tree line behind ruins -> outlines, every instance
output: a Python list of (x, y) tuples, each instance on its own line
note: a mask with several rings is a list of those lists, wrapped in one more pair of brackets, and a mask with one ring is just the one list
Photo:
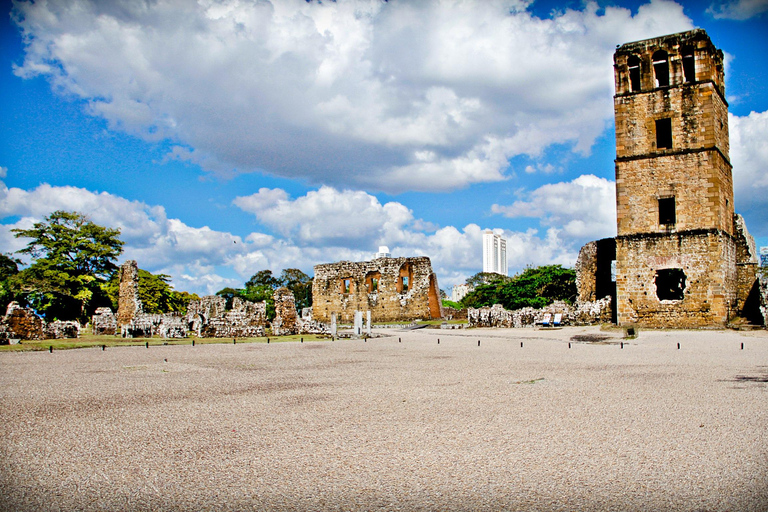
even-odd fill
[[(3, 311), (13, 301), (33, 309), (48, 320), (76, 320), (85, 324), (99, 307), (107, 307), (117, 311), (119, 288), (117, 259), (122, 253), (124, 242), (119, 238), (120, 230), (96, 225), (84, 215), (76, 212), (56, 211), (29, 229), (13, 229), (15, 237), (29, 239), (27, 246), (17, 252), (33, 257), (32, 264), (20, 269), (22, 262), (12, 255), (0, 254), (0, 307)], [(445, 301), (446, 305), (463, 308), (489, 306), (500, 303), (509, 309), (524, 307), (543, 307), (557, 300), (572, 302), (576, 294), (575, 271), (556, 265), (525, 269), (521, 274), (511, 278), (494, 274), (477, 273), (466, 281), (474, 289), (458, 304)], [(286, 287), (294, 294), (297, 311), (312, 306), (312, 278), (298, 269), (288, 268), (275, 277), (270, 270), (259, 270), (240, 288), (224, 288), (215, 294), (226, 299), (228, 308), (236, 297), (251, 302), (266, 302), (268, 320), (275, 317), (273, 294), (277, 288)], [(196, 294), (172, 289), (169, 275), (152, 273), (139, 268), (139, 296), (145, 313), (185, 313), (191, 300), (200, 299)]]

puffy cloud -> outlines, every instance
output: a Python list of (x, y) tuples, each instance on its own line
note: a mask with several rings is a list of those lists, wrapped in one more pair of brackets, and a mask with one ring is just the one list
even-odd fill
[(737, 211), (744, 213), (748, 220), (757, 219), (756, 223), (750, 223), (750, 228), (762, 236), (768, 235), (763, 227), (764, 223), (759, 220), (768, 218), (768, 165), (768, 148), (765, 143), (768, 138), (768, 111), (760, 113), (752, 112), (747, 116), (740, 117), (729, 114), (730, 151), (733, 168), (734, 192), (734, 198)]
[[(28, 229), (56, 209), (77, 210), (87, 215), (98, 224), (122, 229), (121, 237), (126, 243), (122, 259), (137, 259), (141, 268), (170, 275), (175, 288), (203, 294), (213, 293), (226, 286), (239, 287), (256, 271), (267, 268), (277, 273), (286, 268), (299, 268), (311, 274), (314, 264), (344, 260), (361, 261), (370, 259), (378, 245), (388, 245), (395, 256), (429, 255), (443, 288), (459, 283), (480, 270), (482, 258), (482, 228), (474, 223), (461, 228), (451, 226), (437, 227), (414, 217), (409, 209), (397, 202), (381, 204), (376, 197), (363, 192), (339, 191), (326, 186), (293, 200), (281, 189), (263, 189), (256, 194), (235, 199), (238, 206), (255, 214), (267, 226), (272, 227), (279, 236), (255, 232), (244, 237), (206, 227), (192, 227), (177, 219), (167, 218), (164, 208), (126, 199), (112, 194), (95, 192), (75, 187), (56, 187), (44, 184), (30, 190), (7, 187), (0, 181), (0, 219), (10, 219), (10, 223), (0, 224), (0, 251), (15, 251), (25, 246), (24, 240), (15, 238), (10, 230), (16, 228)], [(572, 242), (562, 237), (558, 229), (549, 229), (544, 236), (532, 229), (525, 232), (506, 231), (511, 270), (518, 269), (528, 264), (560, 263), (571, 264), (576, 260)]]
[(611, 56), (616, 43), (689, 29), (693, 26), (678, 3), (657, 0), (641, 6), (633, 17), (631, 10), (588, 3), (582, 10), (566, 10), (540, 20), (525, 9), (530, 2), (432, 0), (421, 2), (382, 2), (378, 0), (352, 0), (345, 2), (208, 1), (100, 2), (93, 0), (51, 0), (14, 3), (14, 17), (24, 36), (25, 60), (15, 71), (20, 77), (47, 76), (56, 89), (83, 99), (92, 114), (106, 119), (111, 127), (150, 140), (168, 139), (177, 143), (167, 158), (189, 161), (222, 175), (258, 170), (333, 185), (367, 186), (390, 191), (455, 189), (472, 183), (505, 180), (509, 158), (520, 154), (538, 156), (552, 144), (568, 144), (585, 154), (612, 116), (609, 99), (612, 92)]
[[(120, 238), (126, 242), (122, 258), (138, 260), (142, 268), (155, 272), (164, 272), (191, 284), (190, 290), (208, 293), (217, 291), (210, 288), (216, 282), (207, 275), (210, 269), (227, 265), (238, 256), (264, 244), (263, 238), (268, 235), (251, 234), (245, 242), (238, 236), (213, 230), (207, 227), (197, 228), (191, 227), (177, 219), (168, 219), (163, 206), (151, 206), (107, 193), (98, 193), (75, 187), (59, 187), (43, 184), (29, 191), (18, 188), (9, 188), (0, 181), (0, 218), (21, 217), (17, 222), (0, 225), (0, 245), (3, 251), (17, 251), (26, 245), (25, 239), (15, 237), (11, 230), (15, 228), (26, 229), (56, 210), (77, 211), (86, 215), (97, 224), (121, 229)], [(248, 269), (241, 266), (242, 273), (247, 275)]]
[(768, 11), (768, 0), (733, 0), (722, 2), (713, 2), (706, 11), (716, 19), (746, 20), (753, 17), (758, 16)]
[(245, 211), (255, 214), (259, 221), (286, 236), (290, 236), (301, 244), (323, 244), (352, 245), (371, 249), (378, 244), (393, 243), (400, 239), (399, 231), (414, 220), (411, 211), (400, 203), (392, 202), (381, 204), (376, 197), (362, 191), (338, 190), (324, 185), (318, 190), (309, 192), (304, 196), (291, 201), (284, 190), (261, 188), (256, 194), (236, 198), (233, 203)]
[(615, 188), (614, 182), (591, 175), (583, 175), (571, 181), (544, 185), (525, 195), (530, 199), (516, 201), (511, 205), (505, 206), (496, 204), (492, 205), (492, 212), (512, 218), (521, 217), (530, 217), (541, 218), (542, 224), (560, 229), (567, 238), (583, 240), (614, 236), (616, 231)]

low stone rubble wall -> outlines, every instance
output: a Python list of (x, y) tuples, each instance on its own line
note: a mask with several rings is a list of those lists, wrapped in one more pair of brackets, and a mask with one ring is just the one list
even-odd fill
[(116, 315), (107, 307), (102, 307), (96, 309), (92, 318), (92, 331), (94, 335), (115, 335), (117, 332), (117, 326)]
[(56, 339), (79, 338), (80, 324), (76, 321), (56, 321), (45, 324), (44, 330), (44, 339)]
[(74, 338), (79, 338), (79, 323), (74, 321), (56, 321), (47, 323), (40, 317), (36, 315), (32, 309), (22, 307), (16, 302), (11, 302), (8, 306), (6, 313), (0, 320), (0, 344), (7, 344), (12, 343), (16, 340), (32, 340)]
[(553, 322), (555, 314), (562, 314), (560, 325), (590, 325), (611, 322), (611, 297), (607, 297), (593, 302), (579, 302), (573, 305), (563, 302), (555, 302), (541, 309), (529, 308), (524, 308), (516, 310), (507, 310), (497, 303), (491, 307), (475, 308), (468, 308), (468, 327), (495, 327), (512, 328), (533, 327), (542, 323), (546, 314), (550, 315), (549, 321)]

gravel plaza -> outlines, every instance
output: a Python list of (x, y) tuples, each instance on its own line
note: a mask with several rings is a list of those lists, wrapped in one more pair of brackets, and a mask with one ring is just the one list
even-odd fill
[(0, 509), (9, 511), (260, 510), (649, 510), (731, 511), (768, 510), (768, 331), (640, 331), (638, 338), (625, 340), (621, 331), (584, 326), (559, 329), (499, 329), (388, 331), (373, 339), (304, 342), (101, 348), (45, 352), (0, 352)]

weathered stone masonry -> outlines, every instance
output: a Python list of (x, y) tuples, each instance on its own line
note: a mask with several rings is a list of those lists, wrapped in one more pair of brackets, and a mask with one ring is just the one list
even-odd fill
[(336, 313), (340, 322), (353, 322), (355, 311), (371, 311), (372, 322), (391, 322), (442, 317), (437, 280), (428, 257), (408, 258), (378, 258), (371, 261), (323, 264), (314, 266), (313, 297), (313, 318), (318, 322), (330, 323), (331, 315)]
[[(657, 327), (724, 326), (745, 302), (745, 290), (755, 278), (752, 267), (745, 265), (744, 241), (736, 234), (728, 134), (727, 104), (724, 90), (723, 53), (714, 46), (704, 31), (696, 30), (622, 45), (614, 54), (615, 86), (617, 225), (616, 250), (616, 283), (617, 321), (620, 325), (634, 323)], [(737, 266), (744, 267), (737, 277)]]

